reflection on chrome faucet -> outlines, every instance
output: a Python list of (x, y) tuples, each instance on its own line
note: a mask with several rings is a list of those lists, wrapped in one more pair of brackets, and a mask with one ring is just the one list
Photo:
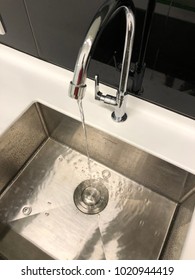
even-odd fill
[(127, 0), (120, 0), (118, 1), (107, 1), (100, 9), (96, 14), (91, 24), (79, 53), (78, 56), (75, 67), (73, 80), (71, 81), (69, 91), (69, 96), (75, 99), (83, 99), (86, 86), (87, 70), (93, 52), (95, 48), (97, 42), (104, 28), (110, 21), (113, 18), (120, 12), (123, 12), (126, 19), (126, 27), (124, 47), (122, 65), (119, 86), (115, 96), (107, 95), (102, 94), (99, 90), (99, 80), (97, 75), (95, 78), (95, 99), (102, 101), (107, 104), (114, 105), (115, 108), (112, 114), (113, 119), (118, 122), (124, 121), (127, 119), (127, 115), (125, 111), (125, 98), (127, 86), (133, 43), (135, 27), (135, 22), (132, 2)]

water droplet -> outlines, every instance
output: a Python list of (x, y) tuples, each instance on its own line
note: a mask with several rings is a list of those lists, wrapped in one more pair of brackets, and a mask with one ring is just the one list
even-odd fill
[(31, 214), (30, 213), (32, 212), (32, 207), (28, 206), (24, 206), (22, 210), (23, 214), (27, 216)]
[(107, 179), (111, 177), (111, 174), (109, 170), (103, 170), (102, 173), (102, 177), (105, 179)]
[(141, 192), (143, 188), (141, 187), (143, 186), (138, 186), (137, 189), (140, 193)]
[(150, 204), (150, 200), (147, 198), (145, 198), (144, 201), (145, 205), (149, 205)]
[(128, 189), (129, 194), (130, 193), (132, 192), (132, 188), (130, 186)]
[(118, 194), (123, 193), (123, 190), (120, 186), (117, 190), (117, 192)]
[(156, 230), (154, 234), (157, 238), (158, 237), (160, 236), (160, 232)]
[(33, 194), (33, 189), (31, 188), (27, 191), (26, 195), (27, 193), (27, 196), (29, 196)]
[(139, 225), (139, 226), (143, 226), (145, 222), (142, 220), (140, 220)]
[(63, 161), (63, 157), (61, 156), (59, 156), (58, 159), (59, 161)]

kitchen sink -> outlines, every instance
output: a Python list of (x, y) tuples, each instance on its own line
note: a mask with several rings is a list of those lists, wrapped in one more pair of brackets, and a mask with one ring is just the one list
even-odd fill
[[(31, 105), (0, 138), (0, 258), (5, 259), (101, 259), (179, 259), (191, 219), (195, 203), (195, 176), (186, 171), (160, 159), (93, 127), (87, 125), (88, 146), (90, 158), (91, 171), (89, 170), (85, 139), (81, 122), (38, 102)], [(77, 208), (74, 199), (74, 193), (77, 186), (83, 182), (95, 182), (99, 180), (108, 191), (108, 203), (101, 212), (93, 214), (84, 213)]]

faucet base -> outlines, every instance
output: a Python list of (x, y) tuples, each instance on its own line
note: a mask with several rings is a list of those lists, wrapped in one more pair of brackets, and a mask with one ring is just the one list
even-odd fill
[(127, 118), (127, 114), (126, 113), (121, 117), (116, 116), (115, 112), (112, 112), (111, 116), (114, 121), (119, 122), (124, 122)]

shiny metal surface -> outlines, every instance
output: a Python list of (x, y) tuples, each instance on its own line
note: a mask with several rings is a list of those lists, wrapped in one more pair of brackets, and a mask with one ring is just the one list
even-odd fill
[[(52, 257), (58, 259), (146, 259), (154, 259), (158, 258), (166, 234), (175, 209), (176, 204), (157, 194), (105, 167), (94, 161), (92, 163), (92, 176), (95, 180), (101, 178), (109, 191), (109, 199), (107, 207), (98, 215), (87, 215), (80, 212), (76, 207), (73, 200), (73, 193), (78, 184), (89, 178), (87, 158), (79, 153), (71, 149), (52, 140), (48, 140), (47, 142), (0, 201), (0, 212), (1, 222), (9, 225), (11, 229), (19, 234)], [(27, 214), (23, 212), (26, 205), (31, 208), (31, 212)]]
[(95, 99), (99, 101), (102, 101), (107, 104), (116, 106), (117, 104), (116, 97), (109, 95), (104, 95), (100, 92), (99, 85), (99, 76), (97, 75), (96, 74), (94, 79), (95, 83)]
[[(184, 189), (188, 192), (191, 188), (186, 186), (186, 179), (188, 175), (188, 172), (149, 154), (118, 139), (108, 134), (87, 125), (87, 133), (89, 153), (91, 158), (107, 166), (132, 180), (137, 182), (156, 192), (157, 192), (175, 201), (179, 201), (182, 196)], [(85, 139), (81, 122), (71, 118), (43, 105), (40, 105), (40, 109), (47, 126), (47, 129), (52, 138), (86, 155)], [(191, 175), (193, 179), (195, 177)]]
[(195, 192), (187, 198), (178, 208), (175, 214), (174, 221), (174, 222), (170, 231), (169, 236), (163, 250), (161, 258), (163, 259), (170, 260), (175, 260), (180, 259), (184, 242), (189, 228), (195, 204)]
[(125, 112), (125, 96), (129, 74), (130, 63), (135, 29), (135, 22), (134, 15), (132, 11), (132, 3), (129, 1), (107, 1), (100, 9), (97, 13), (92, 22), (82, 45), (79, 52), (75, 66), (73, 79), (70, 83), (69, 92), (69, 96), (75, 99), (82, 99), (84, 96), (84, 92), (86, 88), (86, 82), (88, 66), (96, 43), (102, 32), (104, 28), (119, 12), (123, 12), (126, 20), (126, 27), (124, 47), (122, 65), (119, 86), (118, 90), (115, 97), (107, 95), (103, 95), (99, 90), (95, 95), (97, 100), (101, 100), (107, 104), (115, 105), (115, 109), (113, 113), (112, 112), (112, 117), (115, 121), (120, 122), (126, 120), (127, 116)]
[[(84, 138), (81, 123), (52, 109), (40, 104), (35, 104), (24, 114), (23, 125), (19, 126), (21, 130), (20, 135), (25, 127), (31, 124), (31, 128), (37, 126), (32, 122), (39, 123), (40, 135), (47, 135), (47, 130), (51, 138), (47, 137), (47, 141), (42, 142), (42, 136), (34, 134), (32, 138), (31, 130), (27, 130), (31, 139), (40, 144), (35, 154), (34, 145), (29, 145), (29, 157), (26, 164), (17, 175), (13, 174), (9, 179), (10, 183), (0, 198), (0, 254), (9, 259), (139, 259), (178, 258), (186, 233), (182, 224), (186, 223), (185, 229), (190, 223), (191, 216), (194, 206), (194, 197), (193, 193), (194, 183), (194, 176), (121, 141), (91, 127), (87, 126), (92, 175), (89, 174), (88, 161), (85, 152)], [(78, 210), (74, 203), (73, 194), (79, 184), (91, 178), (95, 180), (101, 180), (109, 193), (109, 200), (105, 209), (97, 215), (87, 215)], [(14, 141), (19, 137), (13, 137), (8, 139), (14, 147)], [(32, 110), (36, 113), (30, 114), (31, 123), (26, 117)], [(181, 207), (177, 202), (182, 201)], [(176, 207), (181, 210), (175, 212)]]
[[(85, 258), (84, 244), (93, 234), (98, 235), (98, 226), (97, 219), (93, 219), (91, 216), (85, 215), (76, 208), (73, 201), (73, 195), (74, 189), (80, 182), (86, 178), (84, 174), (87, 168), (87, 162), (81, 165), (82, 159), (78, 153), (74, 153), (71, 149), (55, 142), (49, 139), (41, 150), (24, 171), (0, 201), (0, 215), (1, 223), (7, 223), (11, 228), (14, 231), (54, 258), (65, 259), (76, 259), (78, 254), (81, 258)], [(94, 258), (94, 250), (97, 251), (96, 256), (101, 259), (103, 252), (100, 243), (95, 239), (95, 244), (91, 243), (92, 251), (89, 257)], [(23, 208), (27, 205), (33, 209), (27, 217), (23, 212)], [(79, 172), (76, 171), (79, 166)]]
[(46, 140), (47, 136), (44, 130), (41, 122), (35, 105), (33, 105), (4, 133), (0, 138), (0, 193), (7, 185), (22, 167), (29, 158), (34, 151)]
[(75, 190), (73, 195), (75, 204), (78, 209), (82, 212), (86, 214), (97, 214), (104, 210), (104, 209), (107, 205), (109, 198), (109, 193), (106, 187), (104, 186), (103, 181), (101, 178), (95, 179), (91, 179), (91, 178), (82, 182), (81, 182)]

